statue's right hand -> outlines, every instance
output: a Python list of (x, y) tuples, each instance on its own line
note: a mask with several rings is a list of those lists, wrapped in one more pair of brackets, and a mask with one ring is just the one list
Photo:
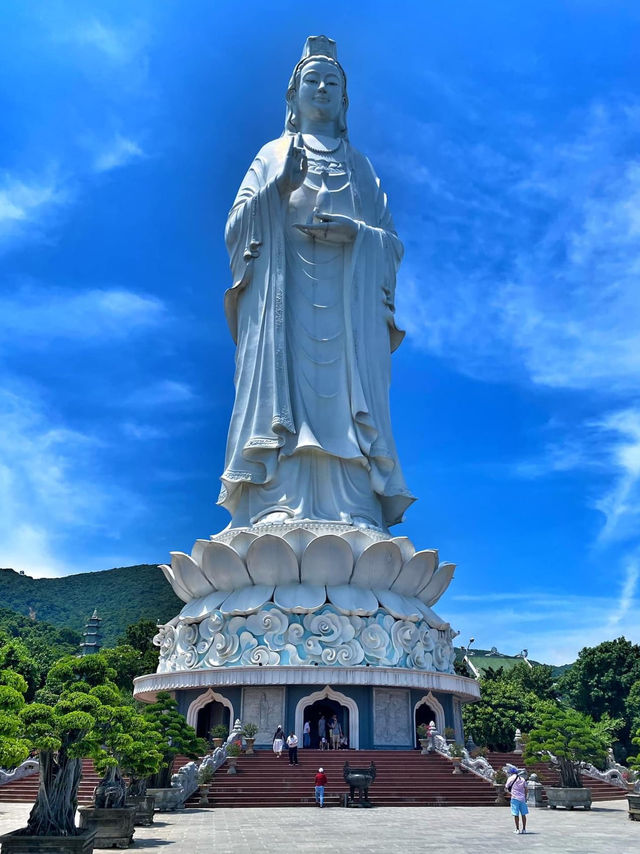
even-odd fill
[(292, 136), (285, 160), (279, 175), (275, 179), (281, 198), (286, 198), (295, 190), (301, 186), (307, 174), (308, 168), (308, 162), (303, 142), (300, 133), (295, 138)]

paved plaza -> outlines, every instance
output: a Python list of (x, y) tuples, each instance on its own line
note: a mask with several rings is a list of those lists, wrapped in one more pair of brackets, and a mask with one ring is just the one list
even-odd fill
[[(407, 854), (411, 852), (440, 852), (447, 854), (493, 854), (500, 850), (544, 852), (548, 854), (611, 854), (636, 854), (640, 849), (640, 823), (627, 820), (627, 801), (598, 802), (590, 812), (538, 810), (530, 814), (530, 834), (523, 836), (513, 834), (513, 822), (508, 808), (475, 808), (457, 807), (435, 808), (382, 808), (367, 810), (333, 808), (322, 810), (314, 808), (187, 810), (182, 813), (156, 814), (156, 824), (148, 828), (136, 828), (134, 851), (140, 853), (164, 850), (169, 854), (235, 854), (318, 852), (374, 852), (382, 854)], [(0, 804), (0, 832), (6, 832), (23, 825), (29, 810), (28, 805)]]

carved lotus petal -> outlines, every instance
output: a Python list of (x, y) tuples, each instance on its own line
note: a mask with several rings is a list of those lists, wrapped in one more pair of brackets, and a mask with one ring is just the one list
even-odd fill
[(207, 541), (207, 544), (203, 551), (202, 562), (203, 569), (207, 576), (215, 580), (216, 587), (221, 590), (231, 591), (252, 584), (251, 580), (244, 563), (232, 548), (218, 542)]
[(353, 567), (353, 557), (350, 545), (343, 538), (333, 535), (325, 535), (310, 542), (303, 554), (301, 566), (301, 582), (313, 585), (338, 585), (348, 583)]
[(435, 572), (429, 584), (418, 594), (418, 598), (430, 607), (442, 596), (452, 580), (456, 565), (452, 563), (441, 563), (439, 567)]
[(200, 565), (202, 565), (204, 551), (211, 541), (207, 539), (197, 539), (194, 544), (191, 555), (194, 560)]
[(310, 542), (316, 538), (316, 534), (301, 527), (287, 532), (284, 536), (284, 538), (289, 544), (293, 550), (299, 562), (302, 560), (303, 553)]
[(428, 606), (416, 598), (414, 596), (414, 601), (421, 613), (423, 618), (428, 624), (430, 627), (443, 630), (450, 627), (450, 623), (446, 621), (438, 615)]
[(341, 585), (339, 586), (332, 586), (327, 588), (327, 595), (331, 603), (342, 613), (346, 615), (361, 616), (369, 616), (375, 613), (378, 609), (378, 598), (370, 591), (350, 585)]
[(236, 590), (226, 597), (219, 607), (220, 611), (225, 615), (238, 615), (257, 612), (266, 603), (270, 600), (274, 590), (273, 585), (253, 585)]
[(201, 568), (192, 557), (181, 552), (171, 552), (171, 566), (176, 578), (180, 578), (183, 587), (190, 592), (192, 598), (204, 596), (216, 590), (216, 585), (211, 576), (207, 577)]
[(389, 589), (398, 575), (402, 566), (402, 555), (397, 545), (390, 541), (374, 542), (366, 548), (357, 560), (350, 582), (359, 587)]
[(187, 603), (191, 601), (192, 597), (189, 592), (183, 585), (181, 579), (177, 577), (171, 566), (165, 565), (159, 565), (165, 577), (172, 587), (176, 595), (183, 601)]
[(247, 554), (249, 547), (257, 537), (256, 534), (249, 532), (240, 532), (233, 538), (229, 544), (232, 549), (237, 553), (242, 560), (246, 559)]
[(410, 598), (401, 595), (390, 590), (376, 589), (374, 591), (378, 598), (381, 605), (397, 619), (409, 620), (415, 622), (419, 621), (422, 617), (420, 611), (413, 604)]
[(408, 537), (403, 536), (401, 537), (393, 537), (391, 541), (397, 545), (401, 552), (403, 560), (406, 563), (413, 557), (416, 552), (414, 545)]
[(273, 600), (276, 605), (286, 611), (296, 613), (307, 613), (315, 610), (323, 605), (326, 600), (326, 590), (324, 585), (296, 584), (289, 585), (278, 585), (275, 590)]
[(258, 537), (249, 547), (246, 560), (248, 572), (254, 584), (286, 584), (299, 582), (298, 561), (292, 548), (284, 539), (269, 534), (265, 534)]
[(218, 608), (228, 595), (227, 591), (217, 591), (206, 596), (197, 598), (186, 604), (179, 615), (179, 620), (192, 621), (199, 621)]
[(436, 567), (438, 556), (436, 550), (423, 550), (413, 555), (402, 567), (398, 576), (391, 587), (392, 590), (403, 595), (414, 596), (429, 583)]
[(343, 533), (341, 538), (348, 542), (351, 547), (354, 559), (357, 560), (365, 549), (372, 544), (372, 537), (364, 531), (360, 530), (354, 530)]

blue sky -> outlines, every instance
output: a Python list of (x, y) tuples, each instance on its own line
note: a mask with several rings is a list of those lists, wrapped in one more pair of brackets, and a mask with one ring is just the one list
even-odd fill
[(5, 3), (1, 13), (0, 158), (0, 564), (41, 576), (158, 561), (227, 525), (226, 513), (215, 506), (233, 390), (233, 347), (222, 312), (222, 295), (230, 280), (222, 229), (237, 186), (256, 150), (282, 131), (285, 86), (308, 33), (334, 37), (349, 79), (351, 141), (370, 156), (384, 184), (406, 252), (398, 283), (398, 315), (409, 335), (395, 357), (392, 405), (395, 432), (407, 480), (419, 499), (397, 532), (459, 564), (456, 577), (438, 610), (477, 644), (557, 663), (572, 660), (582, 646), (623, 634), (639, 642), (638, 579), (640, 568), (640, 84), (637, 57), (640, 10), (630, 3), (566, 0), (323, 4), (231, 2)]

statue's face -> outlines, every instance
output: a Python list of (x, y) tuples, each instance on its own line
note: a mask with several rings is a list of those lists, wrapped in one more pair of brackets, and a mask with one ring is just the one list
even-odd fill
[(339, 70), (331, 63), (323, 60), (315, 60), (303, 66), (300, 77), (297, 94), (297, 111), (302, 121), (306, 118), (316, 121), (334, 121), (338, 118), (343, 102), (344, 93), (342, 77)]

